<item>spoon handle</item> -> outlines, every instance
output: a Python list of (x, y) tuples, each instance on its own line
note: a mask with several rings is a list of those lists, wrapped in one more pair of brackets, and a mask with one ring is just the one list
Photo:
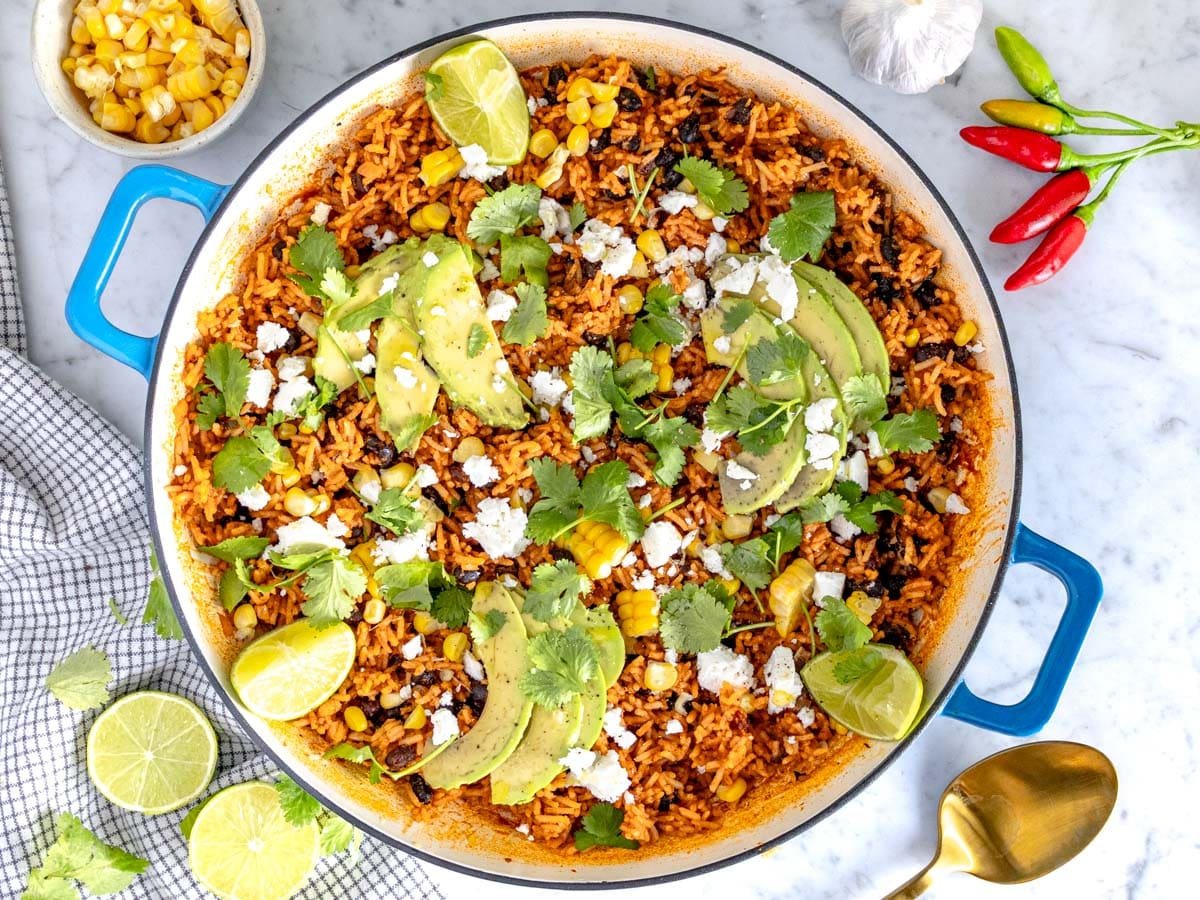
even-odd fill
[(884, 900), (910, 900), (924, 894), (932, 884), (935, 879), (939, 858), (935, 858), (924, 868), (903, 885), (885, 896)]

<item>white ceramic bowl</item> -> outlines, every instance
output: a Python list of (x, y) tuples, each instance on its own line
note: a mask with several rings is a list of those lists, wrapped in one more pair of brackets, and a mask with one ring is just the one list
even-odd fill
[(31, 48), (34, 71), (40, 90), (56, 115), (77, 134), (96, 146), (120, 155), (137, 159), (162, 160), (190, 153), (220, 138), (242, 115), (249, 106), (262, 80), (266, 56), (266, 36), (261, 13), (256, 0), (236, 0), (241, 16), (252, 38), (247, 77), (237, 100), (226, 114), (205, 130), (184, 139), (156, 144), (149, 144), (103, 130), (94, 122), (81, 95), (60, 65), (71, 44), (70, 27), (77, 0), (37, 0), (33, 15)]

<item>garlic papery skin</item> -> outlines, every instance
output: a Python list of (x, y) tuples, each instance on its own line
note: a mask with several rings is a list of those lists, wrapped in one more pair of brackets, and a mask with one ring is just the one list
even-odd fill
[(843, 11), (841, 26), (853, 69), (866, 80), (889, 87), (902, 94), (921, 93), (940, 83), (961, 66), (971, 52), (982, 16), (982, 0), (849, 0)]

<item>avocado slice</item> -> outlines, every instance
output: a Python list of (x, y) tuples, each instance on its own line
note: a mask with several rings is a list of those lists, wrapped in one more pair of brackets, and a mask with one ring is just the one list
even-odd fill
[(514, 805), (529, 802), (537, 792), (549, 784), (564, 768), (558, 761), (577, 745), (584, 716), (583, 695), (577, 695), (561, 708), (553, 709), (535, 705), (525, 734), (514, 752), (490, 773), (491, 802), (500, 805)]
[(473, 610), (483, 616), (495, 609), (505, 615), (504, 625), (476, 651), (488, 675), (488, 697), (479, 719), (466, 735), (456, 740), (453, 746), (427, 764), (423, 770), (424, 778), (432, 787), (449, 789), (477, 781), (490, 773), (511, 756), (524, 735), (530, 719), (533, 705), (520, 690), (519, 681), (529, 669), (528, 636), (518, 608), (511, 595), (499, 583), (483, 582), (475, 590)]
[(380, 424), (391, 436), (400, 451), (413, 449), (423, 432), (436, 421), (433, 411), (440, 388), (440, 381), (422, 360), (417, 336), (409, 321), (400, 316), (387, 316), (381, 322), (377, 331), (375, 389), (380, 411)]
[(599, 652), (600, 666), (605, 688), (613, 686), (619, 679), (624, 669), (626, 659), (625, 642), (619, 628), (608, 606), (601, 606), (586, 608), (580, 605), (572, 617), (573, 623), (582, 625), (597, 646)]
[[(443, 239), (446, 244), (438, 249), (432, 244), (426, 245), (439, 259), (429, 268), (423, 290), (414, 295), (414, 313), (425, 359), (438, 374), (447, 393), (454, 402), (470, 409), (486, 424), (514, 429), (522, 428), (528, 421), (524, 400), (509, 370), (473, 273), (471, 251), (463, 245)], [(484, 343), (473, 358), (468, 355), (468, 343), (472, 330), (484, 335)]]

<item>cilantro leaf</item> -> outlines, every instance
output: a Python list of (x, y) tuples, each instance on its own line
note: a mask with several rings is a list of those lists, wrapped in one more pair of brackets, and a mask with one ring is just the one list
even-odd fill
[(595, 347), (584, 345), (573, 354), (569, 368), (573, 386), (572, 396), (575, 412), (573, 437), (577, 443), (607, 434), (611, 423), (612, 405), (605, 395), (605, 386), (613, 377), (613, 360), (611, 356)]
[(580, 496), (583, 518), (609, 525), (615, 529), (627, 540), (632, 541), (641, 536), (644, 530), (644, 522), (628, 491), (629, 467), (623, 460), (613, 460), (591, 468), (586, 474), (582, 482)]
[(558, 617), (569, 618), (578, 605), (580, 597), (591, 589), (591, 582), (574, 563), (568, 560), (558, 560), (557, 562), (540, 564), (533, 570), (531, 584), (522, 610), (540, 622), (549, 622)]
[(519, 685), (522, 692), (539, 705), (550, 708), (559, 707), (569, 699), (583, 692), (586, 685), (599, 671), (599, 657), (595, 643), (580, 626), (576, 625), (564, 631), (548, 630), (535, 636), (529, 642), (527, 653), (533, 668), (520, 679)]
[(142, 624), (153, 624), (155, 632), (159, 637), (166, 639), (182, 639), (183, 632), (170, 601), (165, 585), (158, 573), (158, 563), (152, 550), (150, 556), (152, 576), (149, 586), (149, 593), (146, 606), (141, 620)]
[(361, 832), (342, 818), (332, 813), (325, 813), (320, 823), (320, 832), (319, 839), (321, 856), (326, 856), (342, 852), (352, 847), (356, 842), (361, 840)]
[(627, 849), (638, 849), (639, 845), (637, 841), (624, 837), (620, 832), (620, 827), (624, 819), (624, 811), (604, 801), (593, 805), (583, 817), (581, 821), (582, 828), (574, 833), (575, 848), (583, 852), (595, 846), (606, 846)]
[(387, 291), (362, 307), (346, 313), (338, 318), (334, 325), (339, 331), (350, 332), (356, 332), (369, 327), (375, 321), (392, 313), (394, 297), (394, 291)]
[(749, 201), (748, 191), (745, 183), (730, 170), (718, 167), (706, 160), (696, 157), (686, 156), (674, 166), (676, 172), (691, 181), (700, 199), (717, 214), (724, 216), (741, 211), (747, 208)]
[(230, 437), (213, 458), (212, 467), (213, 481), (214, 485), (236, 494), (243, 492), (258, 484), (270, 469), (270, 461), (251, 437), (244, 435)]
[(105, 653), (90, 646), (85, 646), (64, 658), (53, 667), (45, 680), (45, 688), (66, 706), (78, 710), (97, 709), (109, 701), (110, 694), (106, 687), (112, 676), (111, 665)]
[(903, 513), (903, 503), (891, 490), (865, 495), (861, 487), (854, 481), (842, 481), (837, 484), (833, 491), (809, 501), (800, 511), (804, 523), (828, 522), (840, 514), (868, 534), (874, 534), (878, 529), (876, 514), (882, 512)]
[(326, 273), (330, 269), (340, 272), (344, 271), (345, 264), (335, 236), (323, 226), (311, 225), (302, 231), (298, 239), (289, 251), (288, 262), (303, 274), (290, 274), (287, 276), (311, 296), (326, 300), (326, 296), (320, 285)]
[(389, 488), (382, 491), (373, 507), (364, 517), (401, 536), (417, 531), (425, 524), (425, 517), (417, 503), (417, 498), (407, 493), (401, 488)]
[(426, 71), (423, 76), (425, 84), (424, 95), (426, 99), (435, 101), (440, 100), (444, 92), (444, 82), (443, 77), (439, 74)]
[(883, 662), (883, 655), (876, 649), (869, 646), (863, 646), (856, 649), (839, 653), (834, 665), (833, 673), (837, 681), (841, 684), (847, 684), (866, 676), (875, 671)]
[(249, 578), (243, 578), (243, 574), (239, 569), (244, 565), (244, 561), (236, 560), (233, 568), (227, 569), (221, 576), (218, 587), (218, 596), (224, 609), (228, 612), (232, 612), (247, 595), (250, 589), (246, 582)]
[(441, 590), (433, 599), (430, 610), (435, 619), (449, 628), (459, 628), (467, 623), (473, 600), (473, 593), (457, 586), (451, 586)]
[(580, 521), (579, 509), (581, 498), (580, 484), (571, 466), (558, 463), (551, 458), (542, 457), (530, 461), (530, 467), (537, 483), (541, 496), (530, 511), (525, 534), (536, 543), (548, 543)]
[(818, 258), (836, 223), (836, 209), (833, 192), (800, 192), (792, 195), (790, 209), (772, 218), (768, 230), (769, 243), (785, 261), (792, 262), (806, 256), (814, 260)]
[(256, 536), (237, 536), (226, 539), (215, 545), (200, 548), (205, 553), (231, 565), (240, 559), (254, 559), (260, 557), (270, 543), (269, 539)]
[(440, 562), (415, 559), (404, 563), (388, 565), (376, 569), (374, 576), (384, 598), (393, 608), (429, 611), (433, 600), (432, 588), (444, 589), (452, 584)]
[(717, 549), (726, 568), (736, 577), (752, 590), (758, 590), (768, 586), (775, 573), (775, 566), (770, 557), (771, 548), (764, 538), (755, 538), (738, 544), (726, 543), (718, 545)]
[(481, 615), (472, 610), (468, 616), (468, 623), (473, 643), (477, 646), (489, 640), (503, 628), (507, 620), (507, 616), (502, 610), (492, 609)]
[(545, 288), (549, 287), (549, 277), (546, 268), (552, 252), (548, 243), (538, 235), (518, 236), (500, 235), (501, 259), (501, 277), (505, 282), (514, 283), (523, 276), (528, 282)]
[(538, 208), (542, 193), (537, 184), (514, 184), (481, 199), (472, 211), (467, 226), (467, 236), (478, 244), (491, 245), (504, 236), (512, 236), (522, 227), (539, 219)]
[(733, 335), (757, 310), (756, 304), (748, 299), (738, 299), (724, 311), (722, 323), (722, 331), (726, 334)]
[(934, 442), (940, 439), (941, 434), (936, 414), (931, 409), (919, 409), (912, 413), (901, 413), (877, 422), (874, 429), (882, 446), (890, 451), (924, 453), (932, 449)]
[(106, 844), (84, 826), (78, 817), (64, 812), (56, 817), (57, 837), (43, 858), (41, 865), (30, 872), (27, 890), (21, 896), (30, 900), (45, 898), (79, 897), (78, 891), (71, 881), (80, 881), (93, 896), (115, 893), (128, 887), (138, 875), (148, 868), (149, 862), (113, 845)]
[(274, 784), (285, 819), (294, 826), (299, 827), (316, 818), (322, 810), (320, 802), (310, 795), (288, 775), (284, 774)]
[[(902, 513), (904, 508), (901, 500), (892, 491), (882, 491), (875, 494), (870, 494), (863, 497), (859, 501), (852, 503), (847, 511), (843, 513), (846, 519), (868, 534), (874, 534), (878, 529), (876, 514), (882, 512)], [(853, 484), (856, 489), (858, 485), (852, 482), (844, 482), (841, 484)]]
[(690, 335), (687, 326), (675, 315), (682, 298), (668, 285), (660, 281), (650, 287), (645, 295), (643, 308), (630, 333), (630, 341), (640, 352), (649, 352), (659, 343), (675, 346), (683, 342)]
[(644, 426), (640, 434), (654, 448), (658, 458), (653, 471), (656, 479), (660, 483), (667, 486), (673, 485), (681, 475), (686, 462), (685, 449), (693, 447), (699, 442), (700, 431), (683, 417), (671, 417), (651, 422)]
[(383, 774), (391, 774), (376, 758), (370, 745), (366, 744), (358, 746), (348, 742), (341, 742), (328, 749), (322, 756), (327, 759), (339, 759), (357, 763), (371, 763), (368, 778), (369, 784), (378, 784)]
[[(658, 376), (653, 370), (653, 363), (647, 359), (630, 359), (616, 370), (614, 374), (614, 380), (617, 387), (625, 394), (627, 399), (635, 399), (650, 393), (656, 389), (658, 381)], [(638, 410), (639, 416), (642, 411)]]
[(311, 624), (318, 629), (346, 619), (353, 611), (356, 600), (367, 590), (367, 578), (360, 565), (347, 557), (332, 556), (307, 570), (303, 591), (307, 598), (301, 608), (301, 613), (309, 618)]
[(714, 650), (719, 644), (731, 618), (733, 599), (722, 586), (711, 581), (701, 585), (691, 583), (672, 589), (662, 596), (660, 610), (660, 634), (664, 646), (685, 653), (698, 653)]
[(574, 231), (585, 222), (588, 216), (585, 206), (581, 202), (577, 201), (572, 204), (568, 211), (569, 222), (571, 230)]
[(506, 342), (528, 346), (544, 335), (549, 324), (547, 316), (546, 291), (541, 285), (521, 283), (517, 285), (515, 291), (519, 299), (519, 304), (503, 328), (502, 337)]
[(346, 276), (344, 272), (335, 268), (327, 268), (320, 281), (320, 289), (327, 299), (326, 308), (331, 309), (342, 306), (352, 299), (356, 292), (356, 285)]
[(487, 346), (489, 338), (486, 330), (480, 323), (474, 322), (469, 331), (467, 341), (467, 357), (474, 360), (483, 350)]
[(707, 425), (715, 431), (730, 431), (737, 432), (739, 440), (745, 450), (756, 455), (764, 455), (774, 446), (783, 440), (800, 411), (800, 400), (778, 401), (763, 397), (747, 384), (739, 384), (727, 391), (708, 406), (707, 413)]
[(196, 819), (201, 811), (213, 797), (210, 796), (201, 801), (191, 808), (180, 822), (178, 827), (185, 841), (190, 839), (191, 833)]
[(878, 375), (871, 373), (849, 377), (841, 386), (842, 397), (846, 409), (859, 431), (865, 430), (880, 420), (887, 412), (886, 395)]
[(325, 417), (325, 408), (338, 396), (339, 392), (336, 384), (320, 375), (315, 375), (314, 380), (317, 391), (307, 395), (297, 407), (295, 416), (302, 419), (304, 425), (314, 430), (320, 427)]
[(777, 564), (782, 555), (799, 547), (803, 540), (803, 521), (800, 515), (796, 513), (789, 513), (782, 516), (769, 526), (767, 540), (771, 544), (773, 559)]
[(222, 396), (217, 393), (207, 392), (200, 395), (197, 405), (196, 425), (202, 430), (210, 430), (218, 419), (225, 413), (225, 402)]
[(239, 414), (244, 403), (249, 383), (250, 365), (243, 353), (225, 341), (211, 345), (205, 356), (204, 371), (205, 375), (221, 394), (225, 417), (236, 418)]
[(811, 350), (809, 344), (789, 328), (778, 330), (778, 337), (774, 340), (759, 340), (749, 346), (746, 355), (747, 374), (751, 383), (758, 386), (770, 385), (794, 379), (798, 376)]
[(843, 497), (833, 491), (812, 499), (801, 508), (801, 518), (805, 524), (810, 524), (830, 521), (838, 515), (843, 515), (849, 511), (850, 505)]
[(862, 623), (842, 599), (826, 596), (823, 600), (824, 606), (815, 618), (816, 629), (830, 651), (837, 652), (859, 649), (870, 641), (872, 634), (870, 627)]

